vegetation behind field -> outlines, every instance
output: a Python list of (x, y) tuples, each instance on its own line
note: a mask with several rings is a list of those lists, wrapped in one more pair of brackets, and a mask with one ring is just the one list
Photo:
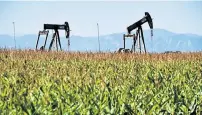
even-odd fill
[(18, 51), (17, 51), (1, 50), (0, 53), (0, 114), (122, 114), (126, 113), (131, 114), (186, 114), (202, 114), (202, 53), (156, 54), (145, 54), (147, 55), (131, 54), (103, 53), (75, 53), (53, 52)]

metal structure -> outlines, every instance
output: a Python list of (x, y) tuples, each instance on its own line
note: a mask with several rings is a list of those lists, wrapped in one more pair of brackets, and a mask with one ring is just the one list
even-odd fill
[(65, 30), (65, 32), (66, 36), (65, 36), (68, 40), (68, 48), (69, 50), (70, 42), (69, 36), (70, 34), (70, 30), (68, 22), (66, 22), (62, 25), (56, 24), (44, 24), (44, 29), (43, 31), (39, 31), (38, 37), (36, 45), (36, 51), (38, 48), (38, 44), (40, 36), (41, 35), (46, 35), (46, 38), (43, 46), (40, 47), (40, 50), (45, 50), (47, 40), (49, 32), (48, 30), (54, 30), (54, 31), (51, 42), (49, 46), (49, 51), (51, 50), (54, 43), (54, 41), (58, 52), (58, 44), (59, 46), (61, 51), (62, 49), (60, 40), (59, 31), (57, 30)]
[(16, 50), (16, 45), (15, 32), (15, 22), (13, 22), (14, 35), (14, 38), (15, 48)]
[[(145, 16), (141, 19), (128, 27), (127, 28), (128, 34), (124, 34), (123, 36), (124, 46), (123, 48), (120, 48), (118, 52), (124, 51), (125, 52), (136, 52), (136, 50), (135, 46), (138, 45), (138, 46), (140, 53), (142, 53), (142, 49), (143, 51), (141, 44), (141, 40), (144, 47), (144, 51), (146, 54), (146, 50), (144, 38), (142, 27), (143, 24), (147, 22), (148, 22), (149, 25), (151, 30), (151, 36), (153, 36), (153, 24), (152, 19), (149, 13), (147, 12), (145, 12)], [(125, 49), (125, 39), (129, 37), (132, 37), (133, 39), (133, 43), (132, 48), (131, 50), (127, 49)], [(137, 28), (136, 35), (135, 34), (131, 34), (131, 31)]]
[(98, 36), (98, 40), (99, 50), (100, 53), (100, 45), (99, 32), (99, 24), (97, 23)]

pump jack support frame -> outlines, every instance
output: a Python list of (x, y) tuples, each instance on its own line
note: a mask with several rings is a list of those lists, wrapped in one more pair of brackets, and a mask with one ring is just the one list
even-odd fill
[(139, 41), (139, 45), (140, 53), (142, 53), (141, 43), (141, 39), (144, 47), (144, 52), (147, 53), (146, 50), (144, 38), (143, 31), (142, 27), (141, 26), (137, 28), (139, 29), (136, 31), (136, 39), (134, 41), (133, 48), (134, 46), (134, 50), (135, 52), (136, 41), (138, 40)]
[(46, 45), (47, 40), (49, 32), (50, 31), (48, 31), (42, 30), (44, 31), (39, 31), (38, 36), (38, 37), (36, 45), (36, 51), (38, 49), (38, 45), (39, 39), (41, 35), (46, 35), (45, 41), (43, 46), (39, 48), (41, 49), (39, 50), (44, 50)]
[(53, 30), (56, 32), (54, 33), (49, 47), (49, 52), (51, 50), (54, 42), (56, 43), (56, 46), (58, 52), (58, 42), (59, 44), (60, 49), (62, 52), (62, 49), (60, 39), (59, 33), (57, 29)]
[(139, 26), (136, 32), (136, 36), (135, 34), (130, 35), (132, 34), (126, 34), (128, 35), (124, 34), (123, 37), (123, 41), (124, 47), (123, 45), (122, 51), (124, 49), (125, 51), (126, 49), (125, 50), (126, 47), (125, 39), (128, 37), (132, 37), (133, 41), (133, 44), (130, 52), (136, 52), (136, 51), (135, 47), (138, 40), (139, 44), (138, 42), (139, 46), (139, 50), (141, 54), (142, 53), (141, 40), (144, 48), (144, 51), (142, 51), (146, 53), (146, 50), (144, 38), (143, 31), (141, 26)]

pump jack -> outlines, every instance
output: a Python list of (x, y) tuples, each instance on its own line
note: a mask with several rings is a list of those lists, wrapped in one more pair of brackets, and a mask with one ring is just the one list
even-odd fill
[(40, 35), (46, 35), (46, 37), (45, 42), (43, 46), (41, 46), (40, 50), (45, 50), (45, 48), (48, 36), (49, 31), (46, 29), (54, 30), (54, 31), (51, 42), (49, 46), (49, 51), (51, 50), (54, 42), (56, 43), (56, 47), (58, 52), (58, 42), (59, 44), (60, 50), (62, 50), (60, 39), (59, 32), (58, 30), (65, 30), (65, 32), (66, 36), (65, 36), (68, 40), (68, 49), (70, 45), (70, 38), (69, 40), (70, 30), (68, 22), (66, 22), (62, 25), (54, 24), (44, 24), (44, 29), (43, 31), (39, 31), (38, 37), (36, 45), (36, 51), (38, 47), (38, 43), (39, 41)]
[[(123, 35), (124, 47), (119, 49), (118, 53), (119, 52), (123, 51), (126, 52), (134, 52), (136, 51), (135, 46), (136, 46), (136, 42), (139, 41), (138, 43), (139, 45), (139, 49), (140, 53), (142, 52), (141, 43), (141, 39), (144, 46), (144, 51), (146, 54), (146, 49), (144, 39), (143, 33), (142, 26), (144, 23), (148, 22), (149, 25), (151, 30), (151, 36), (153, 36), (153, 24), (152, 19), (149, 13), (147, 12), (145, 12), (145, 16), (141, 19), (128, 27), (127, 28), (128, 34), (124, 35), (126, 34)], [(133, 39), (133, 43), (132, 48), (131, 50), (127, 49), (125, 49), (125, 38), (127, 38), (128, 37), (132, 37)], [(136, 35), (135, 34), (131, 34), (131, 31), (137, 28)]]

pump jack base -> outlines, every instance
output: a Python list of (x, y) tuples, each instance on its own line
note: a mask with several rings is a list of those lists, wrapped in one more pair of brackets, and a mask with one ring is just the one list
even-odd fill
[(133, 52), (129, 49), (119, 48), (118, 53), (131, 53)]

